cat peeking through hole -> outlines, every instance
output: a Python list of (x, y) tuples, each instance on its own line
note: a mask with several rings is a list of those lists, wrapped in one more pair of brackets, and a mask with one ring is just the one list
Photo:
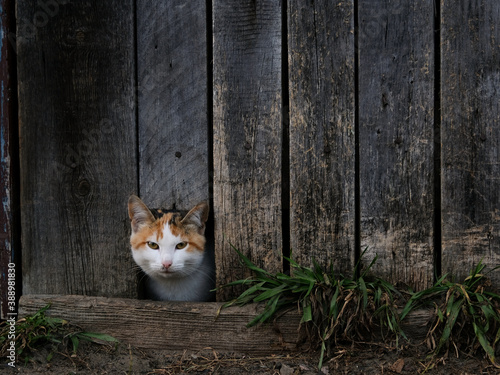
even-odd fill
[(207, 301), (212, 298), (213, 278), (214, 269), (212, 262), (205, 249), (205, 228), (209, 210), (208, 204), (204, 202), (198, 204), (186, 214), (164, 210), (150, 210), (137, 196), (131, 195), (128, 202), (128, 209), (132, 230), (130, 240), (133, 258), (137, 264), (147, 275), (146, 286), (147, 292), (152, 299), (157, 300), (182, 301)]

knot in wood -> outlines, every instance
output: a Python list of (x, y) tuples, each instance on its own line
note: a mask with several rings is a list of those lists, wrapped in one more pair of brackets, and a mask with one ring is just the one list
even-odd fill
[(77, 30), (75, 40), (76, 38), (77, 43), (81, 44), (82, 43), (85, 41), (85, 32), (82, 30)]
[(91, 190), (91, 186), (88, 180), (84, 179), (78, 183), (77, 189), (77, 193), (81, 196), (85, 196), (89, 194)]

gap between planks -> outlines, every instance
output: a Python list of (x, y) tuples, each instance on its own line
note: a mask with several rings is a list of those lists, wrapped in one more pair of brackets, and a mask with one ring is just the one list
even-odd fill
[[(235, 306), (221, 310), (217, 318), (217, 312), (223, 303), (213, 302), (208, 303), (188, 302), (164, 302), (115, 298), (66, 295), (25, 295), (20, 298), (19, 317), (33, 314), (50, 303), (46, 315), (63, 318), (87, 331), (109, 334), (121, 342), (138, 348), (180, 351), (186, 350), (195, 351), (210, 348), (219, 352), (243, 353), (251, 355), (263, 355), (293, 351), (299, 349), (302, 342), (298, 329), (301, 315), (295, 311), (289, 311), (273, 322), (246, 329), (246, 324), (262, 310), (262, 305), (252, 304), (241, 307)], [(427, 330), (427, 324), (432, 314), (430, 310), (418, 310), (407, 316), (403, 329), (410, 340), (416, 342), (423, 339)]]

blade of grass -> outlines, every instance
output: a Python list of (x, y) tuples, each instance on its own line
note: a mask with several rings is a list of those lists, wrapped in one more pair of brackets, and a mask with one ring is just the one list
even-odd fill
[(364, 271), (361, 276), (361, 278), (367, 277), (366, 276), (367, 272), (369, 272), (369, 271), (377, 260), (378, 258), (378, 253), (372, 260), (369, 265)]
[(495, 352), (493, 348), (488, 341), (486, 337), (486, 335), (481, 325), (476, 324), (476, 322), (473, 322), (474, 331), (476, 336), (477, 337), (479, 342), (485, 351), (489, 358), (492, 363), (492, 364), (496, 365), (495, 354)]
[(281, 285), (275, 288), (262, 292), (261, 294), (254, 298), (253, 302), (261, 302), (283, 292), (283, 290), (288, 286), (285, 284), (281, 284)]
[(70, 339), (72, 343), (72, 348), (73, 355), (77, 355), (76, 354), (79, 344), (79, 340), (77, 336), (75, 335), (74, 335), (70, 337)]
[(89, 332), (82, 332), (78, 334), (79, 339), (84, 339), (92, 342), (101, 344), (106, 343), (116, 343), (120, 342), (117, 339), (110, 335), (101, 333)]
[(463, 301), (459, 300), (454, 302), (449, 303), (447, 307), (447, 313), (445, 326), (437, 347), (435, 352), (438, 354), (444, 344), (447, 343), (451, 334), (456, 321), (460, 312)]
[(249, 323), (247, 325), (248, 329), (249, 328), (259, 323), (263, 323), (273, 316), (277, 310), (277, 307), (280, 297), (279, 295), (274, 295), (269, 301), (266, 305), (265, 309), (264, 309), (263, 313), (260, 314)]
[(312, 321), (312, 308), (310, 304), (308, 304), (304, 307), (301, 321), (301, 323), (304, 323)]

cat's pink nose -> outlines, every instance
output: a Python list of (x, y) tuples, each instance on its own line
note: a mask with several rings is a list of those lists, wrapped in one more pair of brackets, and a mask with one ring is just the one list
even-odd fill
[(169, 268), (172, 264), (172, 262), (170, 261), (164, 261), (163, 260), (162, 265), (165, 269), (169, 269)]

